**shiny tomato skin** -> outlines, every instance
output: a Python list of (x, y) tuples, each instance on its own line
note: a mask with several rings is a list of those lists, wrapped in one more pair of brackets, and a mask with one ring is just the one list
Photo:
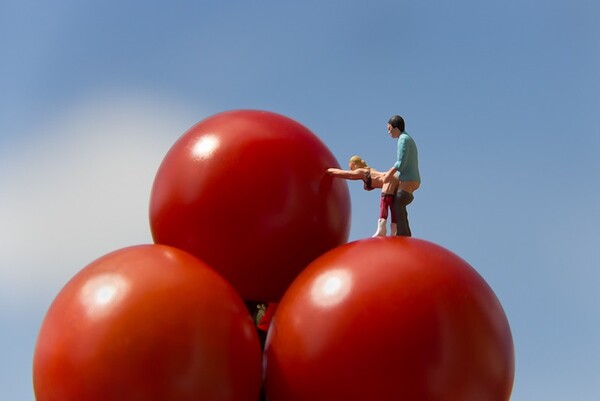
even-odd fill
[(181, 250), (161, 245), (139, 245), (114, 251), (92, 262), (78, 273), (64, 286), (51, 305), (43, 321), (38, 337), (34, 354), (33, 373), (36, 401), (120, 401), (124, 400), (165, 401), (219, 400), (236, 401), (255, 401), (258, 395), (261, 381), (261, 350), (253, 323), (242, 300), (229, 283), (203, 262)]
[(347, 401), (372, 400), (433, 401), (506, 401), (510, 398), (514, 376), (514, 349), (508, 320), (497, 298), (487, 283), (467, 262), (444, 248), (427, 241), (405, 237), (388, 237), (363, 240), (338, 247), (315, 260), (292, 284), (282, 299), (274, 316), (267, 339), (264, 360), (266, 379), (266, 391), (269, 401), (322, 401), (336, 399)]
[(155, 177), (150, 200), (150, 224), (154, 242), (173, 246), (184, 250), (207, 262), (232, 283), (244, 299), (258, 301), (277, 301), (291, 282), (306, 265), (325, 252), (347, 241), (350, 224), (350, 202), (347, 184), (344, 180), (335, 180), (326, 174), (327, 168), (340, 165), (322, 141), (307, 128), (291, 118), (271, 112), (256, 110), (233, 110), (211, 116), (199, 122), (182, 135), (165, 156)]

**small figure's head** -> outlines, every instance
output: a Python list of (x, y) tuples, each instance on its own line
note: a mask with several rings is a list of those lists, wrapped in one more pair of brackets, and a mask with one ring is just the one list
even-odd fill
[(352, 171), (358, 168), (368, 168), (368, 166), (366, 162), (359, 156), (355, 155), (350, 158), (349, 163), (349, 167)]
[(404, 120), (401, 116), (397, 115), (393, 115), (389, 120), (387, 124), (388, 133), (389, 133), (392, 138), (397, 138), (404, 132), (405, 128), (405, 124)]

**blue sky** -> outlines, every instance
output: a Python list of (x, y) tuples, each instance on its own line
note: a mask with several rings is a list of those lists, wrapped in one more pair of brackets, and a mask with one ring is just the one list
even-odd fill
[[(321, 138), (343, 165), (356, 152), (377, 169), (388, 169), (395, 156), (394, 142), (387, 136), (386, 123), (391, 114), (402, 114), (419, 147), (423, 184), (409, 210), (413, 235), (440, 244), (464, 258), (482, 274), (503, 304), (512, 328), (516, 350), (516, 377), (512, 400), (596, 400), (600, 398), (600, 246), (600, 190), (598, 185), (600, 138), (600, 3), (591, 0), (419, 1), (180, 1), (147, 3), (140, 1), (65, 1), (44, 2), (5, 0), (0, 3), (0, 348), (0, 398), (8, 400), (32, 400), (31, 361), (37, 332), (50, 302), (70, 277), (99, 256), (122, 247), (151, 241), (147, 219), (149, 191), (158, 165), (173, 142), (198, 120), (225, 110), (248, 108), (275, 111), (300, 121)], [(370, 236), (375, 229), (379, 198), (349, 181), (352, 204), (351, 241)]]

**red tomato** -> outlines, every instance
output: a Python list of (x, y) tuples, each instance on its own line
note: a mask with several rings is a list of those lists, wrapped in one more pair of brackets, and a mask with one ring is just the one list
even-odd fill
[(242, 110), (220, 113), (201, 121), (184, 134), (167, 153), (156, 175), (150, 199), (150, 223), (154, 241), (187, 251), (205, 261), (228, 279), (246, 300), (263, 301), (277, 301), (291, 282), (306, 265), (325, 252), (347, 241), (350, 221), (350, 202), (348, 188), (344, 180), (334, 180), (326, 174), (326, 168), (339, 166), (333, 155), (313, 133), (296, 121), (274, 113), (262, 111)]
[(404, 237), (390, 237), (364, 240), (338, 247), (314, 261), (292, 284), (282, 299), (274, 316), (267, 340), (264, 361), (266, 365), (266, 393), (269, 401), (392, 400), (416, 401), (506, 401), (510, 397), (514, 375), (514, 349), (508, 321), (496, 296), (480, 275), (461, 258), (441, 247), (426, 241)]
[(261, 350), (255, 328), (242, 300), (229, 283), (198, 259), (182, 251), (162, 245), (146, 245), (127, 248), (106, 255), (91, 263), (71, 279), (56, 297), (43, 321), (35, 349), (33, 369), (34, 388), (37, 401), (112, 401), (133, 400), (156, 401), (192, 401), (203, 400), (256, 401), (261, 383)]

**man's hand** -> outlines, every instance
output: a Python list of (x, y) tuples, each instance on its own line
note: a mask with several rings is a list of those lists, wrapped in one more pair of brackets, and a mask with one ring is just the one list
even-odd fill
[(397, 171), (393, 166), (391, 169), (387, 171), (384, 175), (383, 180), (384, 183), (388, 183), (390, 182)]

